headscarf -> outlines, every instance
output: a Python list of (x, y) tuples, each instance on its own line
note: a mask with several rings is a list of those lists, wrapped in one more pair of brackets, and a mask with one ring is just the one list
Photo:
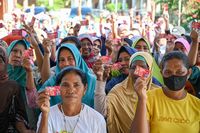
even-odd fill
[[(25, 99), (25, 94), (26, 82), (26, 73), (25, 69), (21, 66), (14, 66), (10, 64), (8, 64), (7, 71), (9, 75), (9, 79), (11, 80), (15, 80), (16, 81), (24, 88), (23, 93), (24, 95), (23, 95)], [(12, 42), (7, 49), (8, 58), (10, 55), (12, 50), (17, 44), (22, 45), (24, 45), (26, 50), (27, 48), (28, 50), (29, 46), (24, 40), (16, 40)]]
[(150, 52), (151, 47), (149, 42), (144, 38), (140, 36), (136, 36), (138, 37), (135, 37), (131, 39), (133, 42), (132, 47), (135, 48), (136, 44), (140, 41), (144, 41), (147, 45), (149, 52)]
[(117, 61), (119, 57), (119, 56), (121, 53), (121, 52), (125, 51), (126, 52), (131, 56), (133, 54), (137, 52), (137, 50), (128, 46), (121, 46), (121, 48), (120, 48), (118, 53), (117, 56)]
[(153, 67), (153, 59), (151, 55), (149, 53), (145, 52), (139, 52), (135, 53), (135, 54), (131, 56), (129, 64), (129, 69), (131, 67), (132, 63), (136, 61), (136, 60), (140, 60), (144, 61), (145, 59), (145, 64), (146, 62), (148, 66), (150, 71), (150, 74), (147, 79), (148, 85), (147, 86), (147, 90), (149, 90), (151, 86), (152, 81), (152, 77), (153, 73), (152, 75), (154, 65)]
[[(43, 85), (40, 89), (39, 91), (41, 91), (45, 89), (45, 87), (50, 86), (55, 86), (56, 84), (56, 76), (60, 73), (61, 69), (60, 69), (58, 60), (61, 49), (66, 48), (64, 49), (69, 49), (73, 55), (75, 60), (76, 66), (76, 67), (80, 69), (84, 72), (86, 73), (88, 86), (86, 93), (83, 98), (82, 101), (84, 103), (92, 107), (94, 106), (94, 91), (96, 83), (96, 79), (94, 75), (91, 70), (90, 70), (85, 62), (81, 56), (81, 55), (76, 46), (72, 44), (62, 44), (60, 48), (57, 51), (57, 59), (55, 71), (55, 75), (51, 76)], [(56, 97), (51, 97), (51, 98), (50, 102), (51, 106), (61, 102), (61, 97), (59, 96), (54, 96)]]
[[(84, 61), (85, 61), (89, 68), (93, 68), (92, 67), (95, 61), (95, 56), (91, 48), (91, 52), (89, 56), (90, 57), (83, 57)], [(92, 46), (93, 44), (92, 36), (91, 36), (87, 34), (82, 34), (80, 35), (79, 36), (79, 40), (81, 41), (85, 39), (87, 39), (91, 44)]]
[[(124, 81), (116, 85), (110, 92), (107, 96), (107, 120), (108, 132), (113, 133), (121, 133), (121, 132), (125, 133), (130, 132), (131, 124), (134, 117), (137, 105), (138, 98), (136, 93), (134, 90), (134, 84), (131, 76), (128, 76)], [(140, 56), (144, 57), (149, 67), (149, 70), (153, 70), (153, 59), (151, 55), (146, 52), (135, 52), (137, 53), (133, 54), (130, 60), (130, 64), (135, 57)], [(152, 78), (152, 74), (150, 74), (147, 80), (148, 83), (147, 88), (148, 89), (153, 89), (160, 88), (155, 86), (151, 83)]]
[[(164, 84), (162, 75), (160, 71), (160, 69), (156, 62), (154, 58), (153, 59), (153, 64), (154, 68), (153, 73), (153, 77), (154, 77), (162, 84)], [(144, 39), (144, 38), (137, 36), (139, 37), (132, 38), (133, 42), (133, 43), (132, 47), (135, 48), (136, 44), (141, 40), (145, 41), (149, 50), (150, 53), (151, 49), (150, 51), (150, 45), (147, 40)]]
[(79, 40), (81, 41), (85, 39), (89, 40), (92, 45), (93, 45), (93, 43), (92, 36), (91, 36), (88, 34), (82, 34), (78, 36)]
[(130, 48), (132, 46), (133, 42), (132, 40), (128, 38), (124, 38), (124, 41), (129, 44)]
[(185, 48), (188, 54), (190, 50), (190, 45), (187, 40), (181, 37), (181, 38), (176, 39), (174, 42), (176, 44), (178, 42), (180, 42)]
[(92, 42), (99, 41), (100, 43), (100, 49), (102, 46), (102, 40), (100, 38), (96, 37), (92, 37), (91, 40), (92, 38)]

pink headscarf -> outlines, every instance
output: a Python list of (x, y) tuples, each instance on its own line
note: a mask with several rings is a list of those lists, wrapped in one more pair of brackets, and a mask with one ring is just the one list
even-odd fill
[(190, 45), (186, 39), (182, 38), (177, 38), (179, 39), (176, 39), (174, 43), (180, 42), (180, 44), (181, 42), (186, 49), (188, 53), (190, 50)]

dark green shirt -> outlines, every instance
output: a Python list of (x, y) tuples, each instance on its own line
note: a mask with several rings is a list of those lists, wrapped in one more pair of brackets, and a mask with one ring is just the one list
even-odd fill
[(193, 86), (195, 90), (196, 94), (197, 97), (200, 98), (200, 67), (196, 66), (194, 66), (190, 69), (192, 69), (192, 73), (189, 79), (189, 80)]

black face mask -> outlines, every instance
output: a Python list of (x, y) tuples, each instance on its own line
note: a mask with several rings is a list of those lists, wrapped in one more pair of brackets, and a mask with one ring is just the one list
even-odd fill
[(167, 78), (164, 77), (164, 82), (165, 84), (168, 88), (169, 89), (173, 91), (177, 91), (182, 89), (185, 85), (187, 80), (187, 75), (183, 76), (175, 76), (173, 75)]

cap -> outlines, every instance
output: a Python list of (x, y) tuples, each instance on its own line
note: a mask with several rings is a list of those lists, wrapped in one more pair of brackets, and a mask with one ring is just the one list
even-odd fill
[(186, 32), (184, 28), (180, 26), (176, 26), (171, 30), (171, 34), (180, 36), (185, 35)]

